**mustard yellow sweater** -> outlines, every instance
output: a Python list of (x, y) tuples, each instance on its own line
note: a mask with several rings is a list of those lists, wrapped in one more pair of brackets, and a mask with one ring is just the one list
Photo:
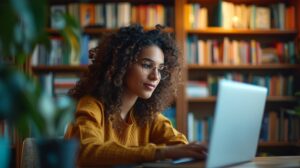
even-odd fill
[(153, 161), (155, 158), (155, 151), (159, 148), (161, 148), (167, 145), (184, 144), (188, 143), (185, 136), (174, 129), (168, 119), (161, 114), (152, 122), (143, 127), (138, 126), (132, 111), (129, 114), (128, 120), (121, 123), (122, 131), (119, 132), (112, 128), (112, 122), (108, 120), (105, 120), (105, 116), (103, 104), (99, 101), (92, 97), (86, 96), (81, 99), (78, 103), (75, 118), (75, 124), (69, 127), (65, 135), (65, 138), (75, 137), (79, 139), (80, 147), (78, 162), (80, 166), (118, 165), (123, 164), (143, 162)]

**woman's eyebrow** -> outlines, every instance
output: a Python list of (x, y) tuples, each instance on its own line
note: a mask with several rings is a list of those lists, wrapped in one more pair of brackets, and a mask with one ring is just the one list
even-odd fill
[[(156, 62), (149, 58), (145, 57), (141, 59), (143, 60), (141, 61), (148, 61), (153, 63), (157, 63)], [(160, 63), (159, 65), (164, 65), (164, 63)]]

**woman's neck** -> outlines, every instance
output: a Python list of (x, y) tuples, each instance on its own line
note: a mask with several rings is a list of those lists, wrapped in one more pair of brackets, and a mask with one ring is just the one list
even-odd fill
[(133, 96), (125, 93), (122, 98), (122, 105), (120, 107), (121, 112), (120, 115), (123, 120), (125, 120), (127, 117), (128, 113), (130, 110), (134, 105), (135, 104), (138, 97), (137, 96)]

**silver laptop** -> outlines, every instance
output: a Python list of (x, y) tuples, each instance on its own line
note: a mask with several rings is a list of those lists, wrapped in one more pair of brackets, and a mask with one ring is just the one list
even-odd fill
[[(215, 111), (212, 131), (208, 148), (208, 156), (206, 162), (200, 165), (196, 164), (189, 165), (189, 167), (204, 167), (211, 168), (228, 166), (246, 162), (254, 159), (256, 153), (265, 104), (267, 95), (267, 89), (264, 87), (226, 80), (220, 80), (218, 87), (218, 91), (217, 102)], [(191, 158), (182, 158), (171, 162), (167, 161), (147, 163), (143, 164), (143, 167), (149, 168), (160, 167), (185, 167), (184, 163), (196, 161)]]
[(208, 157), (206, 163), (206, 167), (221, 167), (245, 162), (253, 160), (255, 157), (263, 115), (267, 94), (267, 89), (264, 87), (226, 80), (220, 80), (218, 87), (218, 93), (213, 125), (209, 146)]

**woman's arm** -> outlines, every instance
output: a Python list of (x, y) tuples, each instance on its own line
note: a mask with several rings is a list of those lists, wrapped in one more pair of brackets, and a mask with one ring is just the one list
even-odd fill
[(201, 144), (196, 142), (190, 143), (188, 145), (188, 142), (186, 138), (183, 134), (178, 132), (175, 128), (173, 128), (170, 121), (165, 117), (161, 114), (159, 114), (153, 122), (151, 131), (150, 140), (152, 142), (159, 145), (160, 146), (164, 146), (164, 147), (157, 149), (156, 152), (155, 156), (156, 160), (169, 159), (177, 159), (185, 157), (191, 157), (197, 159), (204, 159), (206, 156), (207, 149), (205, 144)]
[(158, 147), (154, 144), (150, 143), (144, 146), (138, 147), (128, 147), (119, 143), (115, 141), (105, 141), (105, 131), (104, 127), (106, 126), (103, 112), (103, 108), (100, 102), (94, 101), (90, 99), (84, 99), (80, 101), (77, 108), (75, 124), (72, 128), (68, 130), (64, 137), (68, 138), (75, 137), (79, 139), (80, 145), (79, 158), (78, 156), (80, 166), (88, 166), (111, 165), (117, 165), (133, 163), (146, 162), (153, 161), (155, 158), (155, 152)]
[(154, 120), (153, 121), (151, 126), (150, 137), (150, 142), (152, 142), (159, 145), (160, 146), (170, 145), (187, 144), (188, 142), (185, 136), (181, 133), (176, 130), (171, 124), (170, 120), (161, 114), (158, 114)]

